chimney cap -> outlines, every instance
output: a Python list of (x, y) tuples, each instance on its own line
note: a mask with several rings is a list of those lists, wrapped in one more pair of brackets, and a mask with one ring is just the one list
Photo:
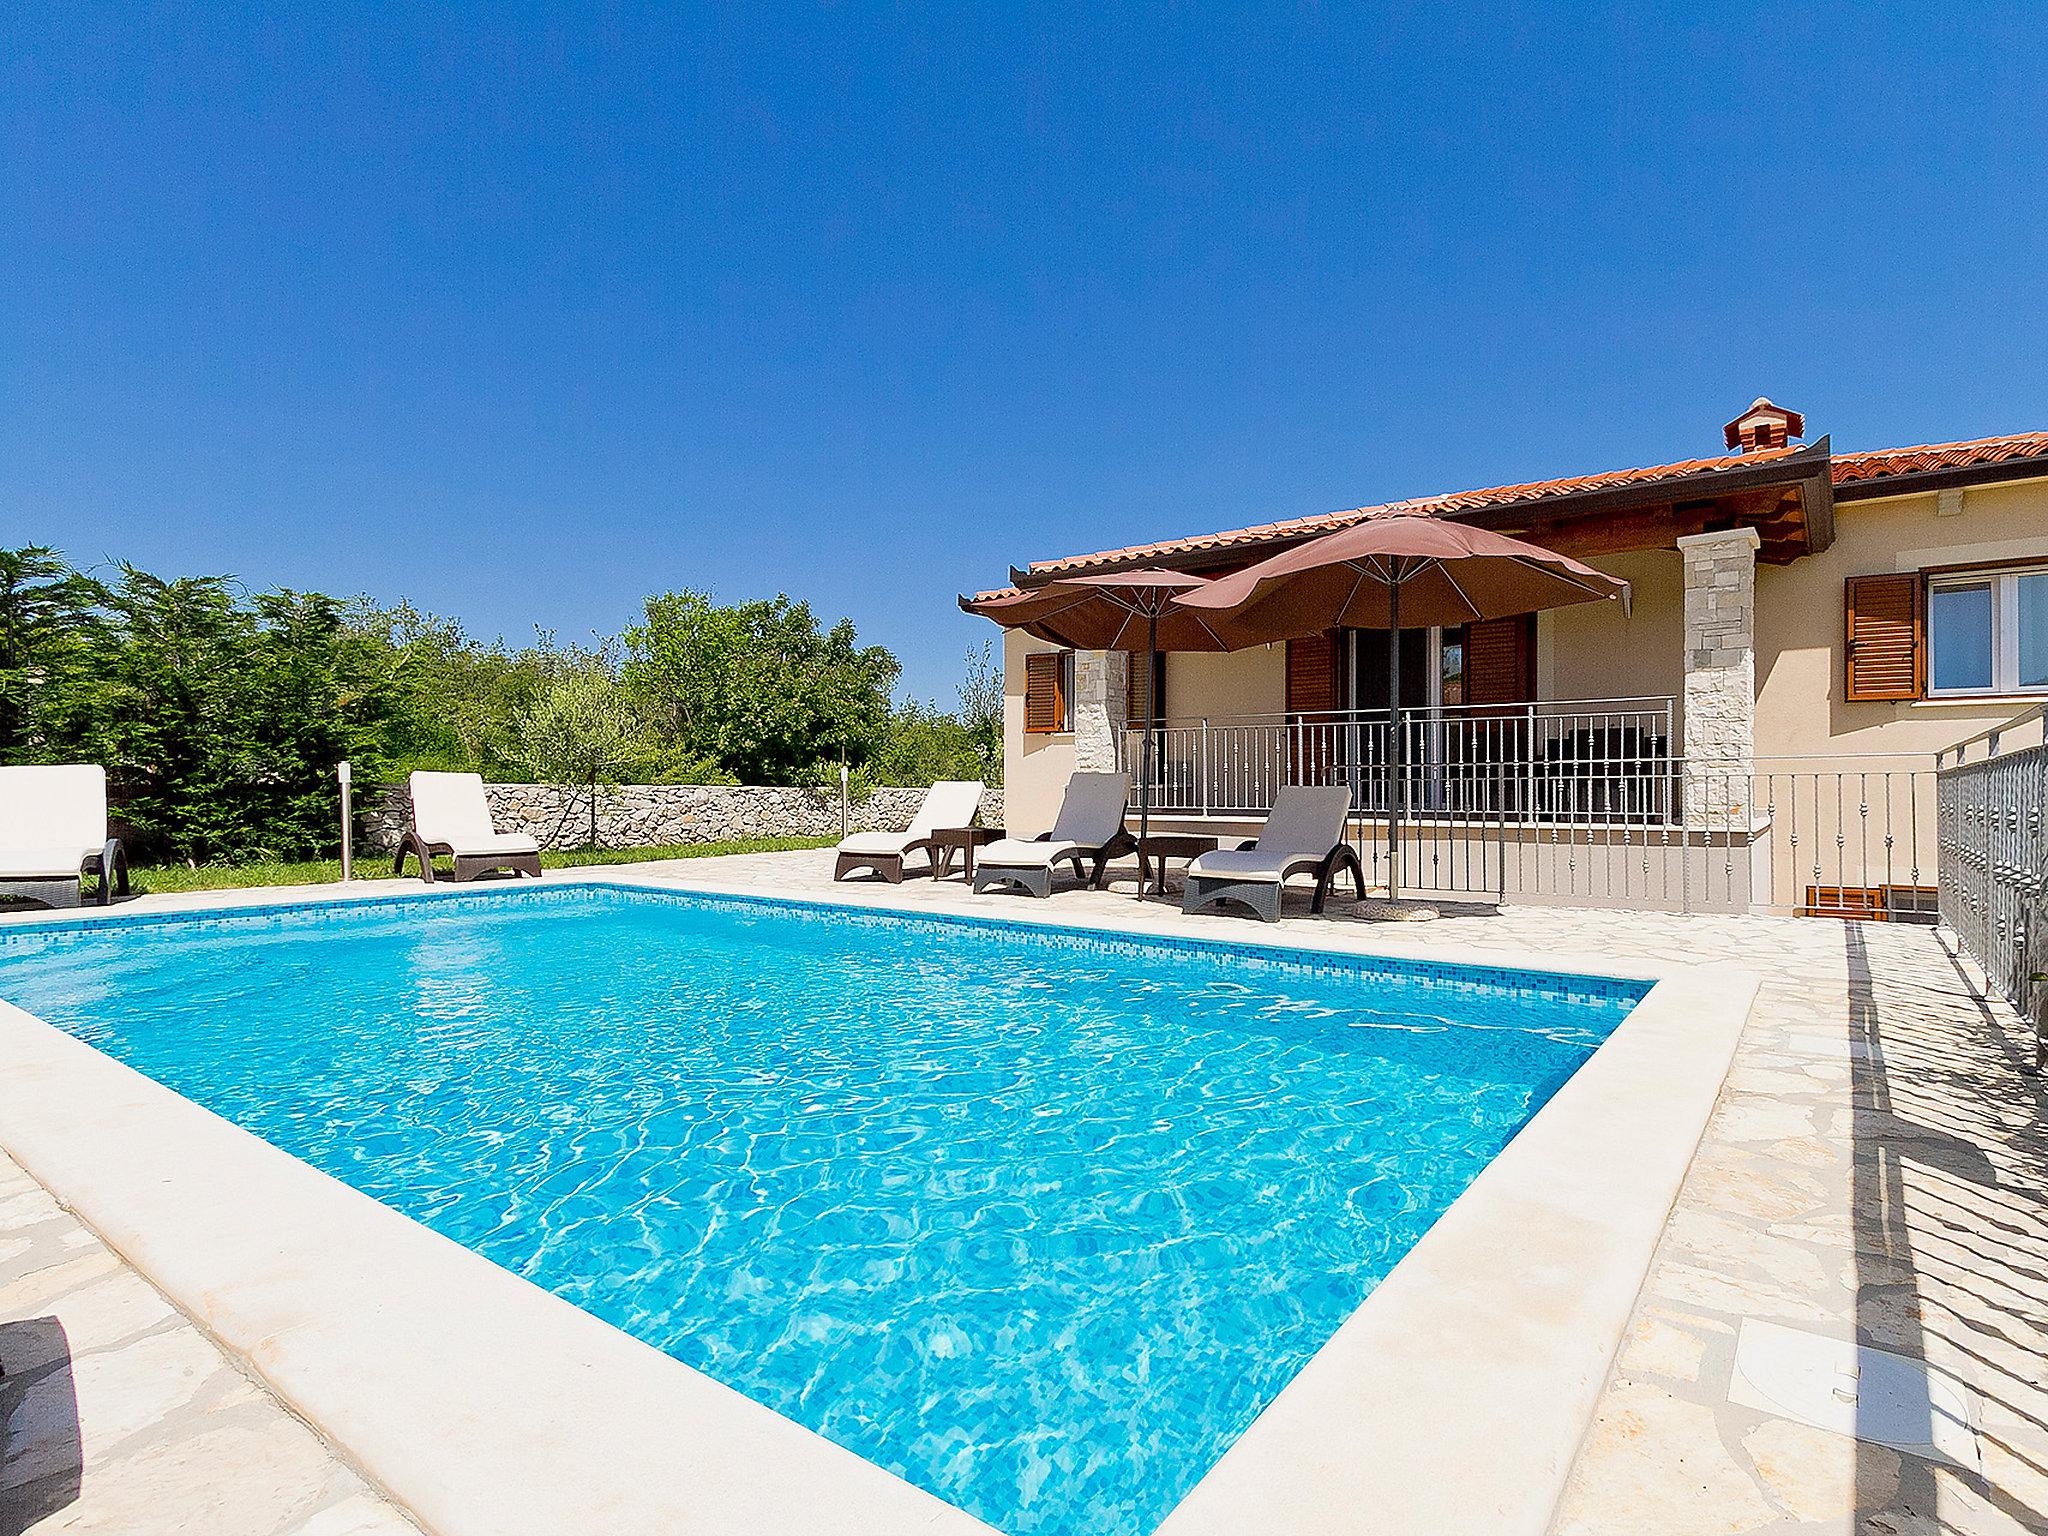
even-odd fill
[(1727, 447), (1747, 452), (1785, 446), (1789, 440), (1803, 438), (1805, 434), (1804, 419), (1801, 413), (1778, 406), (1767, 397), (1758, 396), (1747, 409), (1724, 426), (1724, 439)]

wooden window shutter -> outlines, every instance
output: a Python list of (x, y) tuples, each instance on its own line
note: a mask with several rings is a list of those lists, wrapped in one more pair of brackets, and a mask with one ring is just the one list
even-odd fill
[[(1146, 695), (1145, 686), (1146, 658), (1143, 652), (1127, 653), (1127, 720), (1131, 723), (1141, 723), (1146, 717)], [(1168, 652), (1161, 651), (1154, 655), (1153, 688), (1152, 695), (1153, 717), (1164, 717), (1165, 695), (1165, 678)]]
[(1339, 708), (1338, 638), (1333, 631), (1320, 635), (1287, 641), (1286, 654), (1286, 711), (1291, 714), (1331, 712)]
[(1845, 585), (1846, 635), (1846, 695), (1849, 700), (1907, 700), (1921, 698), (1925, 693), (1926, 653), (1924, 585), (1918, 571), (1847, 578)]
[(1033, 734), (1052, 734), (1063, 730), (1066, 714), (1064, 684), (1067, 653), (1057, 651), (1031, 652), (1026, 658), (1025, 732)]
[(1466, 627), (1465, 672), (1467, 702), (1474, 705), (1500, 705), (1530, 701), (1534, 694), (1534, 615), (1473, 623)]

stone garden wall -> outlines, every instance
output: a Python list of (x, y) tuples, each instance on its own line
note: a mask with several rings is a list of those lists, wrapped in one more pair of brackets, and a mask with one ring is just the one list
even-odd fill
[[(838, 837), (840, 826), (838, 789), (736, 786), (638, 785), (598, 791), (597, 843), (603, 847), (628, 848), (780, 837)], [(541, 784), (494, 784), (485, 786), (498, 832), (530, 834), (548, 848), (585, 847), (591, 832), (588, 788)], [(404, 786), (367, 786), (359, 798), (357, 846), (367, 854), (394, 850), (409, 820)], [(848, 830), (891, 830), (907, 826), (922, 800), (925, 789), (888, 787), (875, 790), (866, 800), (851, 798), (848, 809)], [(980, 822), (991, 827), (1002, 825), (1003, 797), (1000, 787), (985, 791)]]

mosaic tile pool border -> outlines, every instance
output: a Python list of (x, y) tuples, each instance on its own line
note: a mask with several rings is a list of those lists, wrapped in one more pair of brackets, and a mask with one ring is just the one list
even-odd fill
[(331, 924), (361, 912), (409, 908), (423, 915), (453, 917), (491, 903), (558, 904), (621, 896), (691, 909), (771, 913), (804, 921), (965, 931), (1018, 942), (1029, 947), (1137, 957), (1190, 954), (1292, 974), (1353, 980), (1394, 979), (1492, 996), (1535, 995), (1553, 1001), (1635, 1005), (1654, 985), (1647, 980), (1289, 946), (952, 913), (914, 912), (797, 898), (681, 889), (621, 880), (581, 879), (446, 893), (404, 892), (205, 909), (62, 919), (0, 929), (0, 949), (90, 941), (108, 931), (171, 925), (186, 930), (224, 926), (289, 928)]

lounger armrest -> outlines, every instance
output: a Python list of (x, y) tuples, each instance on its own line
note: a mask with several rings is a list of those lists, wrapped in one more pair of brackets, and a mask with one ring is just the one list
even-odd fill
[(1234, 848), (1227, 851), (1246, 851), (1256, 847), (1259, 840), (1256, 836), (1236, 838)]
[(109, 836), (97, 858), (101, 905), (106, 905), (114, 894), (125, 896), (130, 892), (129, 869), (121, 839)]

